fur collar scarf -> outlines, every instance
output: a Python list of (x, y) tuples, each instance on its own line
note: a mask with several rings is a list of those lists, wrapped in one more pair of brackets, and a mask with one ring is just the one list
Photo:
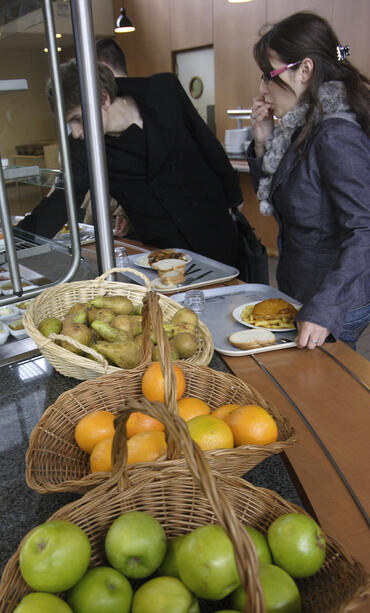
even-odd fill
[[(280, 163), (291, 143), (292, 137), (296, 129), (304, 125), (308, 107), (308, 103), (303, 102), (298, 104), (290, 111), (283, 116), (275, 127), (272, 133), (266, 141), (262, 165), (262, 169), (267, 176), (260, 180), (257, 196), (260, 201), (260, 210), (263, 215), (271, 215), (273, 211), (273, 207), (269, 201), (270, 190), (273, 177)], [(314, 125), (318, 123), (328, 115), (335, 113), (348, 111), (349, 109), (345, 87), (343, 83), (339, 81), (331, 81), (323, 84), (319, 89), (319, 98), (320, 102), (317, 106), (314, 112)]]

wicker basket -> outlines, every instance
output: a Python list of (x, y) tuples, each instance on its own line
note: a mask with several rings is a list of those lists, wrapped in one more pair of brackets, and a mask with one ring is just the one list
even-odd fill
[[(222, 525), (233, 542), (237, 565), (243, 585), (249, 595), (249, 606), (244, 613), (265, 613), (265, 607), (257, 570), (258, 566), (255, 550), (247, 532), (240, 524), (248, 524), (265, 533), (270, 523), (279, 516), (289, 512), (305, 512), (298, 507), (286, 501), (272, 491), (256, 487), (237, 477), (227, 477), (212, 472), (199, 447), (191, 441), (186, 425), (179, 417), (169, 415), (167, 408), (160, 404), (131, 400), (119, 418), (113, 446), (114, 470), (112, 477), (77, 501), (58, 510), (50, 519), (69, 520), (80, 526), (89, 536), (92, 546), (92, 566), (105, 564), (104, 547), (105, 535), (112, 521), (124, 512), (135, 510), (147, 512), (159, 520), (169, 537), (185, 534), (202, 525), (216, 522)], [(327, 546), (326, 560), (320, 571), (310, 578), (297, 582), (301, 593), (304, 613), (332, 613), (353, 611), (363, 603), (370, 590), (368, 578), (361, 564), (351, 559), (334, 539), (325, 535)], [(169, 445), (181, 449), (187, 461), (187, 467), (179, 468), (153, 463), (144, 467), (129, 479), (124, 467), (127, 455), (125, 440), (125, 422), (132, 410), (140, 410), (162, 421), (165, 425)], [(30, 591), (20, 574), (18, 561), (22, 542), (6, 566), (0, 584), (0, 613), (10, 612), (23, 596)], [(220, 601), (213, 603), (201, 602), (201, 611), (205, 613), (228, 607), (227, 602)]]
[[(63, 393), (45, 412), (31, 434), (26, 459), (26, 477), (28, 485), (39, 493), (67, 491), (83, 492), (95, 486), (108, 477), (110, 473), (90, 473), (89, 456), (78, 447), (74, 438), (74, 430), (79, 420), (85, 415), (101, 408), (116, 414), (129, 396), (141, 398), (141, 379), (146, 367), (134, 371), (124, 371), (79, 384), (76, 388)], [(185, 396), (195, 396), (205, 401), (214, 409), (226, 403), (257, 404), (263, 407), (275, 418), (279, 432), (278, 441), (264, 446), (244, 445), (230, 449), (220, 449), (206, 452), (206, 456), (212, 468), (222, 473), (240, 476), (247, 472), (270, 455), (279, 453), (296, 442), (295, 434), (285, 418), (253, 388), (232, 375), (215, 371), (209, 368), (178, 361), (177, 365), (183, 370), (186, 382)], [(160, 301), (157, 294), (150, 292), (144, 302), (150, 313), (150, 320), (157, 336), (165, 382), (165, 403), (170, 414), (177, 414), (176, 385), (171, 365), (169, 344), (163, 331)], [(164, 462), (182, 466), (184, 462), (177, 449), (168, 449)], [(141, 465), (129, 466), (129, 473)]]
[[(64, 375), (82, 380), (95, 378), (101, 375), (123, 371), (119, 368), (108, 364), (104, 357), (95, 351), (82, 345), (63, 335), (52, 335), (48, 339), (40, 333), (37, 327), (44, 318), (51, 317), (63, 319), (71, 307), (78, 302), (87, 302), (100, 295), (119, 295), (126, 296), (136, 305), (141, 304), (150, 286), (149, 280), (144, 274), (129, 268), (113, 268), (94, 280), (62, 284), (46, 290), (35, 299), (25, 313), (23, 319), (24, 326), (29, 336), (36, 344), (44, 356), (57, 371)], [(197, 349), (194, 355), (186, 360), (191, 363), (207, 365), (212, 358), (214, 349), (211, 332), (201, 321), (198, 326)], [(145, 288), (134, 284), (106, 281), (106, 277), (115, 272), (124, 272), (127, 271), (134, 273), (145, 281)], [(167, 296), (160, 295), (160, 305), (163, 311), (164, 320), (169, 321), (177, 310), (181, 308), (179, 304)], [(57, 344), (55, 340), (67, 340), (93, 357), (94, 360), (73, 353)], [(148, 364), (151, 360), (151, 349), (148, 343), (144, 349), (143, 358), (140, 367)], [(130, 369), (131, 374), (138, 369)]]

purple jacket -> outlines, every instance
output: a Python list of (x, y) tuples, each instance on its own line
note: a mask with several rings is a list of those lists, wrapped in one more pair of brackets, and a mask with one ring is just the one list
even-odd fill
[[(279, 226), (278, 246), (279, 256), (277, 279), (279, 289), (304, 304), (297, 320), (313, 322), (327, 328), (335, 338), (339, 336), (348, 311), (366, 304), (370, 301), (370, 140), (358, 125), (344, 119), (330, 118), (317, 125), (306, 146), (304, 156), (299, 156), (293, 143), (285, 154), (273, 178), (269, 200), (274, 205), (274, 214)], [(254, 143), (246, 153), (254, 185), (257, 192), (259, 180), (263, 175), (261, 158), (254, 157)]]

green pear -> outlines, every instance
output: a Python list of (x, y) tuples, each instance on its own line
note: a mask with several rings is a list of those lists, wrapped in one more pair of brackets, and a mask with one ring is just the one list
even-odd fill
[(58, 319), (54, 317), (47, 317), (40, 322), (38, 329), (45, 337), (49, 337), (51, 333), (59, 334), (61, 331), (63, 326), (62, 322)]
[(67, 314), (76, 314), (82, 311), (86, 311), (88, 307), (88, 303), (83, 303), (77, 302), (79, 303), (75, 303), (69, 310)]
[(111, 309), (116, 315), (123, 314), (129, 314), (133, 312), (134, 307), (132, 302), (127, 297), (121, 296), (116, 295), (114, 296), (99, 296), (92, 300), (91, 300), (89, 304), (98, 308), (104, 308)]
[(110, 325), (117, 330), (126, 332), (129, 337), (132, 337), (133, 335), (132, 323), (131, 320), (133, 316), (123, 315), (117, 315), (111, 320)]
[(91, 328), (97, 332), (106, 341), (112, 343), (126, 341), (128, 340), (128, 334), (125, 332), (114, 328), (106, 322), (98, 320), (94, 320), (91, 324)]
[(137, 342), (133, 341), (114, 342), (110, 343), (106, 341), (100, 341), (92, 347), (117, 366), (126, 369), (134, 368), (139, 365), (142, 356), (141, 352), (141, 348)]
[[(66, 336), (69, 336), (82, 344), (89, 346), (92, 341), (92, 331), (85, 324), (75, 323), (69, 320), (64, 323), (61, 333)], [(65, 341), (61, 341), (61, 346), (70, 351), (79, 355), (84, 353), (76, 347)]]
[(87, 311), (85, 311), (81, 310), (75, 314), (71, 314), (73, 315), (73, 323), (80, 323), (87, 324), (88, 322)]
[(136, 336), (142, 332), (142, 316), (133, 314), (130, 317), (131, 324), (133, 336), (135, 337)]
[[(152, 361), (159, 361), (160, 359), (160, 354), (158, 345), (155, 345), (152, 349)], [(171, 349), (171, 360), (178, 360), (180, 356), (179, 355), (175, 348), (171, 343), (170, 347)]]
[(143, 306), (142, 303), (141, 304), (135, 305), (134, 306), (133, 313), (131, 314), (136, 315), (142, 315)]
[(96, 320), (105, 322), (109, 324), (110, 324), (113, 319), (114, 319), (116, 315), (115, 314), (112, 310), (104, 308), (100, 309), (97, 309), (93, 318), (91, 322), (90, 323), (92, 323), (92, 321), (96, 321)]
[(188, 333), (194, 336), (196, 336), (196, 327), (189, 323), (183, 322), (178, 323), (174, 322), (176, 323), (172, 323), (173, 336), (175, 336), (181, 333)]
[(187, 332), (182, 332), (175, 335), (171, 342), (178, 353), (180, 358), (187, 358), (191, 356), (196, 352), (197, 348), (197, 344), (196, 339), (194, 335)]
[(177, 324), (187, 324), (196, 327), (199, 321), (196, 313), (192, 309), (186, 308), (182, 308), (177, 311), (172, 318), (172, 323)]

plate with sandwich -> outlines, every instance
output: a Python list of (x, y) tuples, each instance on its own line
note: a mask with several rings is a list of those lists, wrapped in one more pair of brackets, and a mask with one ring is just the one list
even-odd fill
[(162, 260), (172, 259), (176, 259), (184, 261), (187, 263), (191, 262), (192, 258), (189, 254), (185, 253), (178, 249), (172, 248), (168, 248), (164, 249), (156, 249), (148, 253), (139, 254), (133, 259), (134, 264), (140, 267), (150, 269), (157, 263)]
[(251, 328), (262, 329), (272, 332), (279, 332), (295, 330), (294, 320), (299, 310), (300, 306), (295, 303), (291, 303), (281, 298), (270, 298), (263, 301), (244, 303), (233, 310), (232, 314), (235, 320), (244, 325)]

